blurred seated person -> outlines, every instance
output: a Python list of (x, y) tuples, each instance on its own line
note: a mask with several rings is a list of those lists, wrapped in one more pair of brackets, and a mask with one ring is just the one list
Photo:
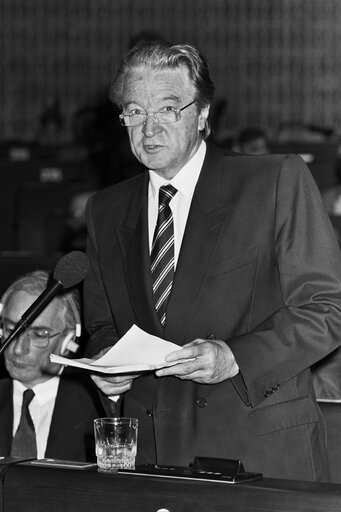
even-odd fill
[(144, 171), (144, 167), (131, 155), (128, 136), (126, 132), (120, 124), (118, 118), (118, 112), (107, 97), (107, 91), (94, 98), (92, 104), (80, 108), (75, 114), (73, 122), (76, 142), (87, 148), (88, 159), (91, 166), (92, 170), (96, 175), (99, 188), (104, 188), (134, 176)]
[(79, 250), (84, 251), (86, 248), (86, 239), (87, 233), (85, 215), (86, 204), (89, 198), (95, 191), (84, 191), (76, 194), (72, 197), (68, 208), (65, 231), (61, 242), (60, 251), (65, 252), (65, 253), (74, 250)]
[(341, 184), (336, 184), (326, 189), (321, 192), (325, 207), (329, 215), (341, 216)]
[(256, 127), (248, 127), (240, 131), (232, 148), (236, 152), (247, 154), (263, 154), (270, 153), (268, 146), (266, 133), (263, 129)]
[(312, 124), (306, 124), (298, 122), (291, 122), (285, 123), (279, 128), (276, 138), (278, 142), (291, 142), (318, 143), (322, 143), (327, 141), (333, 134), (333, 129), (328, 127), (324, 127)]
[(62, 139), (63, 123), (63, 119), (61, 111), (60, 101), (58, 97), (53, 97), (55, 98), (50, 98), (44, 109), (41, 114), (39, 119), (40, 123), (38, 135), (38, 140), (40, 144), (52, 146), (61, 144)]
[[(90, 461), (95, 460), (93, 429), (93, 419), (104, 414), (86, 372), (64, 367), (50, 362), (50, 353), (71, 357), (78, 348), (77, 339), (80, 335), (80, 310), (79, 293), (77, 289), (72, 289), (55, 297), (30, 326), (11, 342), (4, 351), (5, 365), (9, 376), (0, 380), (0, 455), (33, 458), (53, 458), (80, 461)], [(44, 271), (34, 271), (19, 278), (11, 284), (1, 299), (2, 339), (7, 338), (23, 314), (46, 288), (50, 274)]]
[(338, 148), (337, 157), (335, 162), (334, 175), (335, 179), (331, 186), (322, 190), (322, 196), (327, 213), (331, 215), (341, 216), (341, 144)]
[(331, 219), (338, 242), (341, 247), (341, 144), (338, 148), (338, 152), (335, 164), (334, 172), (335, 178), (335, 182), (328, 187), (321, 190), (321, 193), (325, 208)]

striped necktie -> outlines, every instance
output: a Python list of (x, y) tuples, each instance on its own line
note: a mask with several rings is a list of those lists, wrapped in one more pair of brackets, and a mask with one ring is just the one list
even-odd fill
[(13, 439), (11, 449), (11, 456), (33, 458), (37, 458), (37, 452), (35, 431), (32, 419), (29, 410), (29, 405), (35, 395), (34, 391), (31, 389), (26, 389), (23, 395), (20, 423)]
[(164, 325), (166, 320), (166, 309), (169, 296), (171, 291), (174, 273), (174, 229), (172, 212), (169, 205), (170, 200), (173, 198), (177, 191), (171, 184), (160, 188), (159, 193), (159, 210), (157, 222), (154, 234), (151, 255), (151, 269), (153, 285), (153, 290), (155, 307), (159, 318), (162, 325)]

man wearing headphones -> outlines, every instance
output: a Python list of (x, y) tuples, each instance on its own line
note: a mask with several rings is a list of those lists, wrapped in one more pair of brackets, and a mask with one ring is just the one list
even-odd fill
[[(50, 362), (50, 354), (54, 353), (66, 357), (71, 356), (78, 348), (77, 339), (81, 333), (80, 311), (78, 290), (74, 289), (54, 298), (29, 327), (9, 344), (4, 352), (5, 364), (9, 377), (0, 380), (0, 455), (8, 455), (32, 458), (53, 458), (78, 461), (95, 461), (95, 444), (93, 436), (93, 419), (104, 414), (97, 394), (92, 385), (86, 372), (63, 367)], [(44, 271), (35, 271), (18, 278), (6, 291), (1, 300), (2, 339), (7, 338), (23, 314), (46, 288), (50, 275)]]

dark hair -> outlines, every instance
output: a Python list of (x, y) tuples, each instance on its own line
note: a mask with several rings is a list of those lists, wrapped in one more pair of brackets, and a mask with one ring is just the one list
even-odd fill
[[(204, 58), (196, 48), (190, 45), (181, 43), (175, 44), (164, 41), (154, 41), (137, 45), (122, 58), (119, 64), (110, 89), (110, 98), (117, 106), (122, 107), (124, 82), (127, 74), (132, 68), (143, 66), (158, 70), (169, 68), (174, 70), (183, 66), (187, 69), (196, 91), (195, 98), (197, 107), (199, 111), (211, 104), (214, 94), (215, 88), (210, 76), (208, 66)], [(203, 139), (207, 138), (210, 132), (210, 127), (209, 122), (207, 119), (203, 132)]]

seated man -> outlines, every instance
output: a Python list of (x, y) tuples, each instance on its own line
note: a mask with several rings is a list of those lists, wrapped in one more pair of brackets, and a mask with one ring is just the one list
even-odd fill
[(270, 152), (268, 145), (266, 133), (263, 129), (256, 127), (247, 127), (238, 134), (237, 139), (232, 149), (237, 152), (248, 154), (265, 154)]
[[(95, 444), (93, 434), (93, 419), (104, 415), (97, 394), (92, 385), (86, 372), (72, 370), (50, 362), (50, 353), (69, 356), (78, 349), (77, 339), (80, 335), (80, 318), (78, 290), (73, 289), (56, 296), (28, 328), (12, 341), (4, 351), (5, 365), (10, 378), (0, 379), (0, 455), (40, 458), (44, 457), (80, 461), (88, 461), (95, 460)], [(17, 279), (6, 291), (1, 300), (2, 338), (6, 339), (23, 314), (46, 288), (50, 276), (44, 271), (35, 271)]]

